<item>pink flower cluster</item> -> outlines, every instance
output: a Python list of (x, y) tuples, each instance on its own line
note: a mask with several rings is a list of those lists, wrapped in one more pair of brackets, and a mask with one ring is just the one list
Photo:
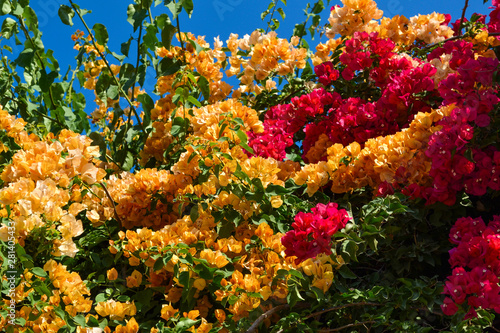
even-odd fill
[(427, 199), (427, 203), (442, 202), (449, 205), (454, 204), (457, 192), (464, 190), (469, 194), (479, 196), (485, 194), (488, 188), (495, 190), (500, 190), (500, 181), (498, 173), (500, 169), (500, 152), (492, 146), (480, 148), (481, 143), (475, 145), (471, 144), (474, 134), (478, 129), (489, 126), (491, 120), (489, 114), (500, 100), (496, 95), (497, 91), (493, 86), (493, 76), (499, 64), (497, 59), (482, 57), (474, 58), (471, 44), (463, 41), (449, 41), (442, 48), (431, 53), (430, 57), (438, 56), (444, 52), (452, 55), (450, 62), (450, 68), (458, 70), (439, 83), (439, 92), (443, 99), (443, 105), (455, 103), (457, 107), (452, 111), (451, 115), (442, 119), (439, 123), (443, 128), (431, 136), (426, 154), (432, 161), (430, 174), (434, 179), (433, 187), (422, 189), (422, 196)]
[[(428, 100), (431, 94), (437, 95), (432, 77), (437, 70), (430, 64), (415, 67), (410, 59), (396, 55), (393, 51), (395, 46), (392, 41), (379, 38), (377, 33), (363, 33), (354, 33), (353, 38), (346, 41), (346, 50), (340, 57), (343, 79), (352, 80), (355, 74), (365, 71), (380, 93), (380, 98), (375, 101), (367, 101), (357, 96), (347, 96), (343, 98), (336, 92), (330, 92), (323, 88), (317, 89), (308, 94), (293, 98), (290, 104), (278, 105), (270, 109), (266, 114), (264, 121), (264, 132), (259, 134), (249, 133), (249, 144), (257, 155), (281, 160), (286, 156), (285, 149), (294, 144), (294, 135), (302, 129), (305, 133), (305, 137), (302, 143), (304, 161), (311, 163), (319, 162), (317, 160), (309, 161), (306, 156), (322, 134), (326, 134), (331, 144), (338, 143), (347, 145), (355, 141), (362, 145), (368, 139), (394, 133), (407, 126), (416, 112), (426, 112), (430, 110)], [(331, 62), (326, 62), (314, 68), (319, 82), (326, 87), (333, 86), (340, 75)]]
[(339, 77), (339, 71), (336, 69), (334, 69), (333, 63), (329, 61), (319, 65), (314, 68), (315, 73), (318, 77), (318, 81), (325, 86), (329, 86), (332, 82), (336, 81)]
[[(500, 32), (500, 2), (497, 0), (492, 0), (493, 9), (490, 13), (489, 16), (490, 20), (488, 24), (488, 30), (491, 34), (492, 33)], [(500, 35), (499, 37), (496, 38), (500, 38)]]
[(267, 112), (263, 123), (265, 132), (257, 134), (252, 132), (247, 133), (249, 140), (248, 144), (258, 156), (269, 157), (279, 160), (283, 160), (286, 155), (285, 149), (294, 144), (293, 135), (303, 128), (304, 124), (313, 119), (317, 116), (321, 116), (329, 106), (338, 105), (340, 98), (339, 93), (330, 93), (323, 89), (315, 89), (311, 93), (293, 98), (290, 104), (277, 105), (273, 107)]
[(475, 219), (468, 217), (458, 219), (450, 232), (450, 241), (458, 246), (449, 251), (450, 257), (449, 261), (453, 269), (452, 274), (445, 283), (443, 294), (448, 295), (441, 306), (443, 313), (447, 315), (454, 315), (461, 306), (467, 312), (465, 319), (477, 317), (476, 308), (491, 309), (500, 314), (500, 288), (499, 284), (500, 268), (500, 216), (496, 215), (487, 227), (481, 218)]
[(289, 231), (282, 237), (281, 242), (286, 247), (285, 254), (288, 256), (296, 256), (295, 262), (297, 264), (309, 258), (315, 258), (319, 253), (331, 254), (332, 240), (332, 235), (338, 231), (345, 227), (350, 218), (346, 210), (342, 209), (338, 209), (338, 204), (330, 202), (326, 205), (319, 203), (313, 208), (310, 213), (299, 212), (295, 217), (294, 223), (292, 224), (293, 230)]

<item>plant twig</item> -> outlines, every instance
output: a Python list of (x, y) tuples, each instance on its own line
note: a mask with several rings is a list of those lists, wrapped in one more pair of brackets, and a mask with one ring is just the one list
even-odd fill
[(183, 56), (184, 62), (184, 63), (188, 62), (186, 60), (186, 53), (185, 55), (186, 50), (184, 48), (184, 43), (182, 38), (180, 26), (179, 15), (177, 15), (176, 20), (177, 29), (180, 43), (181, 44), (181, 48)]
[(273, 0), (273, 9), (271, 13), (271, 15), (266, 28), (266, 35), (268, 32), (269, 26), (272, 21), (274, 14), (276, 10), (277, 2), (277, 0)]
[(313, 313), (312, 313), (304, 318), (304, 319), (308, 319), (322, 314), (328, 312), (355, 306), (366, 306), (364, 305), (371, 306), (381, 306), (382, 304), (370, 302), (360, 302), (358, 303), (351, 303), (344, 305), (333, 307), (320, 311)]
[(134, 76), (134, 81), (132, 86), (131, 101), (133, 102), (135, 97), (134, 95), (135, 89), (135, 85), (137, 80), (138, 70), (141, 53), (141, 47), (142, 27), (142, 22), (139, 30), (137, 55), (136, 66)]
[(255, 332), (261, 323), (266, 319), (276, 312), (277, 312), (281, 310), (289, 308), (289, 304), (284, 304), (274, 307), (267, 311), (257, 318), (257, 319), (246, 332), (246, 333), (250, 333)]
[[(38, 48), (37, 48), (26, 27), (23, 20), (21, 16), (16, 16), (19, 22), (25, 36), (30, 42), (37, 57), (40, 63), (40, 67), (44, 73), (46, 73), (45, 68), (43, 61), (43, 60), (38, 52)], [(56, 106), (53, 96), (51, 88), (51, 86), (50, 85), (48, 89), (49, 93), (49, 97), (53, 107), (55, 108)], [(63, 127), (67, 127), (66, 125), (62, 125)]]
[(69, 0), (70, 4), (77, 14), (87, 30), (91, 38), (94, 47), (98, 53), (105, 63), (109, 71), (111, 76), (114, 80), (121, 93), (127, 101), (131, 109), (135, 116), (137, 121), (143, 132), (145, 132), (145, 129), (141, 121), (136, 109), (133, 104), (133, 103), (128, 96), (124, 91), (121, 85), (111, 69), (110, 64), (99, 49), (97, 43), (93, 34), (81, 15), (79, 10), (71, 0)]
[(337, 332), (343, 330), (343, 329), (353, 327), (368, 324), (372, 324), (377, 322), (375, 321), (364, 321), (366, 322), (361, 322), (348, 324), (344, 326), (339, 327), (332, 329), (318, 329), (318, 331), (316, 332), (320, 333)]
[(465, 16), (466, 10), (468, 6), (468, 1), (470, 0), (465, 0), (465, 5), (463, 9), (459, 25), (458, 36), (461, 36), (462, 32), (462, 26)]
[[(287, 309), (291, 308), (289, 304), (283, 304), (272, 308), (261, 315), (260, 315), (257, 319), (245, 333), (251, 333), (256, 332), (256, 331), (261, 323), (266, 319), (276, 312), (286, 309)], [(301, 303), (296, 304), (294, 308), (299, 308), (308, 307), (309, 303), (305, 302), (301, 302)]]
[(123, 225), (122, 221), (120, 218), (116, 209), (116, 207), (115, 203), (107, 189), (103, 182), (99, 182), (99, 183), (103, 189), (106, 195), (112, 204), (115, 216), (115, 217), (121, 225)]
[[(464, 36), (454, 36), (433, 44), (431, 44), (421, 49), (421, 51), (423, 51), (431, 48), (440, 44), (444, 43), (448, 41), (451, 41), (459, 39), (464, 38)], [(496, 32), (494, 33), (488, 33), (488, 36), (500, 36), (500, 32)]]

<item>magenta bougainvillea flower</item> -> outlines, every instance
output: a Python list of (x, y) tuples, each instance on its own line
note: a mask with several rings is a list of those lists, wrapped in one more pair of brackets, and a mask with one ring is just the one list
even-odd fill
[(319, 253), (331, 254), (332, 240), (332, 236), (338, 231), (345, 227), (350, 218), (346, 210), (342, 209), (338, 209), (338, 204), (330, 202), (327, 205), (319, 203), (311, 210), (311, 213), (299, 212), (295, 217), (295, 222), (292, 224), (293, 230), (288, 231), (281, 239), (282, 243), (286, 248), (285, 253), (288, 256), (296, 256), (295, 262), (297, 264), (309, 258), (316, 257)]

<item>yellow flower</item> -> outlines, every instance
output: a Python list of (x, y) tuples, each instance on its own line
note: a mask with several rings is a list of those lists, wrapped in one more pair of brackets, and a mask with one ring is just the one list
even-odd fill
[(206, 280), (201, 278), (199, 278), (195, 280), (193, 284), (194, 287), (199, 290), (203, 290), (206, 286)]
[(134, 270), (131, 276), (128, 276), (126, 279), (127, 283), (127, 287), (130, 288), (138, 287), (141, 285), (142, 279), (142, 275), (139, 271), (135, 270)]
[(103, 317), (110, 316), (110, 319), (115, 320), (123, 320), (125, 316), (134, 316), (137, 311), (135, 304), (128, 302), (124, 303), (118, 302), (114, 300), (109, 300), (105, 302), (99, 302), (95, 308), (95, 310), (99, 315)]
[(215, 312), (216, 319), (217, 319), (219, 323), (223, 323), (224, 322), (226, 318), (226, 314), (225, 314), (224, 310), (220, 309), (216, 309)]
[(197, 310), (192, 310), (187, 313), (185, 312), (184, 311), (183, 316), (188, 318), (194, 320), (199, 316), (199, 311)]
[(139, 326), (134, 317), (133, 317), (129, 320), (127, 320), (127, 322), (126, 326), (118, 325), (115, 330), (115, 333), (137, 333), (139, 330)]
[(175, 316), (178, 312), (178, 310), (172, 307), (171, 303), (167, 304), (163, 304), (162, 306), (161, 313), (161, 318), (162, 318), (168, 321), (170, 319)]
[(272, 196), (271, 199), (271, 204), (273, 208), (280, 208), (283, 203), (281, 196), (277, 195), (278, 196)]

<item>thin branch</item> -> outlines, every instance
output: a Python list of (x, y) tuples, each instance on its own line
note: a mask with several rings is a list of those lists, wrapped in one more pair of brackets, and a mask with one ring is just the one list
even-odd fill
[(366, 322), (362, 322), (354, 323), (339, 327), (332, 329), (318, 329), (318, 331), (316, 332), (320, 333), (337, 332), (343, 330), (343, 329), (358, 326), (363, 325), (376, 323), (376, 321), (364, 321)]
[(305, 89), (305, 87), (303, 86), (299, 88), (292, 91), (287, 95), (280, 99), (281, 100), (277, 103), (279, 104), (283, 103), (286, 100), (297, 93)]
[(313, 313), (312, 313), (304, 318), (304, 319), (308, 319), (322, 314), (327, 312), (334, 311), (341, 309), (357, 306), (366, 306), (364, 305), (371, 306), (380, 306), (383, 304), (368, 302), (360, 302), (358, 303), (352, 303), (335, 307), (333, 307), (320, 311)]
[(140, 45), (141, 47), (142, 28), (142, 22), (139, 30), (138, 43), (137, 58), (135, 71), (134, 76), (134, 81), (132, 86), (132, 90), (131, 101), (133, 102), (135, 97), (134, 94), (135, 90), (135, 86), (137, 79), (139, 63), (141, 54), (141, 50)]
[(496, 332), (500, 332), (500, 330), (492, 326), (490, 328), (494, 330)]
[[(33, 47), (35, 53), (40, 63), (40, 67), (42, 71), (46, 73), (45, 68), (43, 61), (43, 60), (38, 52), (38, 49), (35, 44), (33, 40), (29, 34), (29, 32), (26, 27), (23, 20), (21, 16), (16, 16), (25, 35), (26, 39), (28, 39)], [(56, 105), (54, 101), (53, 96), (50, 85), (48, 89), (49, 93), (49, 97), (52, 104), (55, 109)], [(67, 125), (63, 125), (64, 128)]]
[(462, 32), (462, 26), (465, 16), (466, 10), (468, 6), (468, 1), (470, 0), (465, 0), (465, 5), (463, 9), (462, 14), (460, 21), (458, 33), (458, 36), (461, 36)]
[(246, 333), (250, 333), (255, 332), (261, 323), (266, 319), (276, 312), (277, 312), (281, 310), (286, 309), (290, 307), (289, 304), (283, 304), (272, 308), (264, 313), (258, 318), (257, 319), (246, 332)]
[[(455, 36), (448, 38), (440, 42), (435, 43), (427, 46), (419, 50), (421, 50), (421, 51), (429, 49), (433, 47), (449, 41), (451, 41), (464, 38), (464, 36)], [(496, 32), (494, 33), (488, 33), (488, 36), (500, 36), (500, 32)]]
[(148, 14), (150, 19), (150, 23), (153, 24), (154, 24), (154, 21), (152, 16), (151, 7), (148, 7)]
[(276, 10), (277, 2), (279, 0), (273, 0), (274, 5), (273, 6), (273, 11), (271, 13), (270, 19), (269, 19), (266, 30), (266, 35), (268, 32), (269, 26), (272, 21), (274, 14)]
[(186, 53), (185, 55), (186, 50), (184, 48), (184, 44), (181, 33), (180, 26), (179, 16), (176, 17), (176, 22), (178, 33), (179, 38), (181, 46), (182, 53), (183, 55), (184, 63), (186, 63), (187, 62), (186, 57)]
[[(138, 44), (137, 47), (138, 47), (137, 52), (137, 58), (134, 75), (134, 80), (131, 91), (131, 100), (133, 103), (135, 96), (134, 97), (135, 90), (135, 85), (137, 80), (138, 70), (140, 58), (142, 31), (143, 27), (142, 22), (139, 28)], [(126, 127), (126, 131), (125, 129), (126, 133), (130, 127), (131, 117), (129, 116), (127, 120)]]
[(109, 200), (111, 201), (113, 208), (115, 216), (115, 217), (121, 225), (123, 225), (122, 221), (120, 218), (116, 209), (116, 205), (115, 205), (114, 201), (111, 196), (103, 182), (99, 182), (99, 183), (103, 189)]
[(68, 0), (84, 25), (88, 32), (91, 38), (94, 47), (98, 53), (105, 63), (109, 71), (121, 93), (127, 101), (131, 109), (135, 116), (137, 121), (141, 128), (144, 133), (145, 129), (135, 108), (132, 102), (128, 96), (124, 91), (121, 85), (111, 69), (110, 64), (99, 49), (97, 43), (93, 34), (81, 15), (80, 12), (72, 1), (73, 0)]
[[(66, 125), (62, 123), (58, 120), (47, 115), (41, 112), (36, 109), (32, 109), (41, 116), (55, 123), (56, 123), (62, 127), (66, 127)], [(23, 105), (27, 106), (27, 104), (21, 100), (16, 99), (8, 96), (3, 96), (3, 98), (5, 98), (9, 100), (18, 104), (23, 104)], [(19, 108), (19, 105), (18, 106)]]

